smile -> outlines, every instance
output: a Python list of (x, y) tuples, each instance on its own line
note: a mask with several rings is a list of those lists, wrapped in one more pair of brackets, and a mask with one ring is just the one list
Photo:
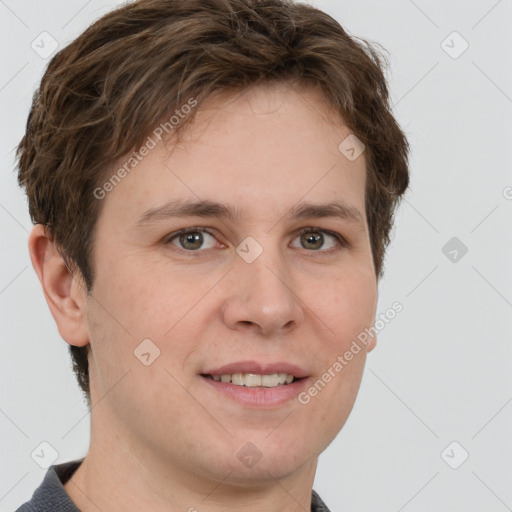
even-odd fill
[(204, 375), (204, 377), (212, 379), (217, 382), (230, 383), (234, 385), (255, 388), (261, 387), (266, 388), (271, 388), (290, 384), (296, 379), (293, 375), (285, 373), (262, 374), (246, 373), (236, 373), (232, 374), (228, 374)]

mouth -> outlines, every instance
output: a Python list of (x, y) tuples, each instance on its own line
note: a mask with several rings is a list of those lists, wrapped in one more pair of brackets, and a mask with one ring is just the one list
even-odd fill
[(217, 382), (229, 383), (238, 386), (244, 386), (250, 388), (273, 388), (281, 386), (285, 386), (302, 379), (303, 378), (298, 378), (291, 374), (279, 372), (281, 373), (264, 374), (246, 373), (222, 374), (201, 374), (202, 377), (213, 380)]
[(207, 370), (199, 374), (203, 381), (216, 392), (215, 397), (222, 396), (235, 401), (247, 407), (272, 408), (280, 405), (296, 397), (307, 385), (308, 373), (300, 367), (286, 363), (272, 363), (264, 364), (251, 361), (230, 364), (219, 368)]

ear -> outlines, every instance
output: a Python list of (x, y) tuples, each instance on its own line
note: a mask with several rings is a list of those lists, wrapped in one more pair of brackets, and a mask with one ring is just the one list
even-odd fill
[[(368, 342), (366, 346), (367, 353), (369, 353), (376, 347), (377, 339), (377, 332), (375, 332), (375, 334), (369, 338)], [(378, 303), (379, 291), (380, 291), (377, 282), (375, 299), (374, 306), (374, 317), (375, 319), (377, 308)]]
[(377, 342), (377, 336), (375, 335), (370, 338), (366, 346), (367, 353), (371, 352), (375, 347)]
[(45, 298), (62, 338), (71, 345), (78, 346), (85, 346), (89, 344), (89, 337), (87, 329), (85, 310), (87, 293), (80, 272), (76, 272), (76, 277), (71, 274), (45, 226), (41, 224), (36, 224), (29, 235), (28, 246), (32, 264), (41, 284)]

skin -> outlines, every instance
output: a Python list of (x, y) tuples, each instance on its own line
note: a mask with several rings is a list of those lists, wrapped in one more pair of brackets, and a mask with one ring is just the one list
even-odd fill
[[(277, 84), (254, 87), (239, 94), (220, 93), (203, 103), (180, 144), (160, 143), (104, 199), (95, 234), (96, 242), (93, 260), (97, 275), (91, 295), (87, 296), (79, 274), (71, 275), (41, 225), (35, 225), (29, 239), (30, 255), (61, 337), (73, 346), (92, 345), (89, 359), (92, 403), (90, 447), (87, 456), (65, 488), (81, 511), (192, 510), (211, 512), (223, 510), (274, 511), (309, 510), (318, 457), (344, 425), (356, 399), (368, 350), (375, 348), (375, 337), (305, 406), (296, 399), (266, 409), (243, 406), (217, 392), (199, 376), (202, 371), (240, 360), (285, 361), (303, 367), (313, 384), (376, 318), (377, 284), (364, 208), (365, 154), (351, 162), (338, 151), (338, 145), (350, 132), (340, 117), (334, 117), (317, 91)], [(243, 216), (236, 221), (197, 217), (166, 219), (138, 230), (135, 223), (145, 211), (173, 199), (197, 199), (224, 202), (237, 207)], [(334, 217), (293, 220), (287, 213), (300, 201), (324, 203), (340, 200), (361, 212), (362, 224)], [(194, 251), (168, 236), (187, 226), (208, 228), (200, 249)], [(247, 264), (235, 250), (248, 235), (254, 238), (264, 250), (256, 260)], [(147, 367), (132, 352), (148, 337), (159, 348), (160, 356)], [(296, 232), (308, 226), (341, 234), (350, 245), (343, 247), (327, 232), (317, 245)], [(256, 464), (247, 468), (235, 454), (249, 441), (263, 454)]]

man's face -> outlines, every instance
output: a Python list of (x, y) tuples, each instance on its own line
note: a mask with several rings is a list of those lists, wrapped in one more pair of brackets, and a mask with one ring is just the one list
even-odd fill
[[(243, 94), (211, 101), (199, 111), (193, 125), (179, 145), (160, 143), (106, 196), (95, 233), (95, 284), (87, 303), (85, 324), (91, 343), (90, 369), (93, 406), (92, 425), (145, 464), (221, 480), (229, 474), (241, 481), (284, 477), (312, 465), (343, 426), (355, 401), (367, 353), (363, 349), (307, 402), (298, 400), (347, 351), (360, 332), (374, 323), (377, 289), (365, 212), (365, 154), (350, 162), (337, 148), (349, 132), (339, 119), (337, 124), (328, 123), (329, 113), (316, 92), (304, 90), (299, 94), (283, 85), (255, 88)], [(221, 216), (214, 208), (211, 216), (144, 216), (146, 211), (174, 202), (174, 206), (196, 201), (222, 204), (236, 212), (237, 217)], [(261, 381), (271, 387), (247, 387), (228, 382), (226, 375), (284, 373), (304, 378), (274, 387), (274, 376)], [(340, 202), (357, 215), (319, 217), (294, 215), (306, 203), (319, 206)], [(318, 233), (300, 234), (303, 228), (317, 229)], [(177, 234), (183, 228), (194, 228), (186, 235)], [(245, 382), (258, 384), (258, 375)]]

